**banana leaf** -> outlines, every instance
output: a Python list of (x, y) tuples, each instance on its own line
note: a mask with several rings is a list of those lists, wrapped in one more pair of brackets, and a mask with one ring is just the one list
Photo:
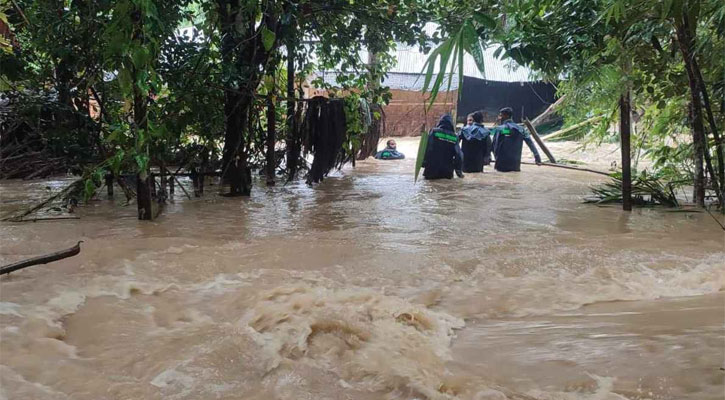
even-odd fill
[(422, 132), (419, 144), (415, 167), (414, 182), (417, 182), (420, 170), (423, 164), (426, 152), (428, 141), (428, 136), (426, 132)]

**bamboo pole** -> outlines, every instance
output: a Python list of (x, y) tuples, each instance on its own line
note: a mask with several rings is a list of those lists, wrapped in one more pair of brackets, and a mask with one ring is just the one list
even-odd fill
[(543, 137), (542, 140), (547, 140), (551, 139), (555, 137), (561, 136), (574, 130), (600, 120), (604, 117), (600, 115), (601, 116), (596, 116), (579, 123), (571, 126), (567, 128), (554, 132), (548, 135)]
[(591, 169), (572, 166), (561, 164), (543, 163), (539, 164), (528, 162), (521, 161), (521, 164), (532, 165), (547, 166), (560, 168), (579, 171), (588, 172), (606, 176), (611, 176), (611, 174), (607, 172), (595, 170)]
[(525, 117), (524, 123), (535, 140), (539, 146), (546, 155), (551, 163), (556, 164), (556, 161), (552, 154), (543, 142), (535, 128), (533, 124)]
[(566, 97), (566, 95), (562, 96), (556, 102), (551, 105), (542, 113), (533, 119), (531, 122), (533, 126), (537, 126), (541, 124), (547, 118), (557, 110), (557, 109), (563, 102)]

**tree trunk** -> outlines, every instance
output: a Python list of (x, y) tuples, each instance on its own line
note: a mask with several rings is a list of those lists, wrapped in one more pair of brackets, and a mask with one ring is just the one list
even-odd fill
[(287, 41), (287, 112), (286, 119), (287, 131), (286, 140), (287, 160), (286, 160), (288, 176), (288, 180), (294, 179), (296, 175), (298, 167), (301, 150), (298, 134), (296, 114), (295, 84), (294, 41), (291, 39)]
[[(142, 131), (145, 137), (149, 137), (148, 126), (146, 97), (139, 86), (138, 81), (140, 74), (136, 66), (132, 66), (131, 74), (133, 81), (133, 110), (134, 130), (137, 142), (141, 140), (140, 136)], [(138, 218), (141, 220), (151, 220), (155, 218), (152, 195), (153, 190), (152, 183), (148, 169), (148, 166), (143, 167), (139, 166), (141, 168), (137, 174), (136, 180), (137, 188), (137, 204)], [(131, 16), (134, 26), (134, 32), (133, 41), (143, 43), (143, 28), (141, 10), (135, 9), (131, 11)], [(145, 153), (148, 157), (148, 145), (142, 142), (140, 147), (137, 143), (137, 152)]]
[[(138, 219), (143, 220), (152, 220), (155, 216), (153, 208), (152, 190), (150, 175), (147, 167), (138, 172), (136, 182)], [(134, 123), (137, 134), (141, 130), (146, 131), (147, 123), (145, 98), (144, 98), (136, 84), (134, 82)], [(137, 76), (134, 69), (134, 78)]]
[(145, 171), (143, 171), (138, 173), (136, 178), (138, 215), (139, 220), (151, 220), (155, 218), (153, 207), (153, 203), (151, 191), (151, 180), (149, 174)]
[(630, 94), (628, 90), (626, 93), (621, 95), (619, 100), (620, 116), (621, 161), (622, 165), (622, 188), (623, 210), (628, 211), (632, 211), (631, 184), (631, 143), (630, 145), (631, 130), (630, 117), (631, 113)]
[[(718, 198), (720, 203), (721, 209), (725, 209), (725, 204), (723, 201), (725, 198), (725, 157), (723, 153), (723, 146), (725, 145), (722, 141), (713, 113), (706, 85), (703, 76), (696, 59), (693, 57), (693, 71), (698, 80), (699, 85), (703, 100), (703, 104), (715, 143), (715, 150), (718, 162), (718, 173), (716, 179), (714, 171), (710, 172), (713, 179), (715, 188), (718, 193)], [(705, 142), (706, 148), (706, 153), (709, 159), (709, 151), (706, 138)], [(709, 169), (712, 169), (711, 161), (708, 160)], [(725, 107), (725, 100), (723, 104)]]
[(688, 77), (690, 89), (690, 122), (692, 131), (694, 168), (693, 185), (694, 189), (693, 196), (694, 203), (699, 206), (704, 206), (705, 191), (704, 172), (703, 164), (704, 160), (705, 143), (704, 138), (704, 128), (702, 114), (702, 110), (698, 80), (693, 67), (693, 59), (692, 49), (694, 38), (688, 27), (688, 18), (687, 13), (683, 11), (683, 15), (680, 20), (675, 20), (675, 26), (679, 44)]
[(270, 92), (268, 95), (267, 104), (267, 126), (266, 149), (266, 182), (268, 186), (273, 186), (275, 183), (275, 173), (276, 163), (275, 154), (276, 132), (276, 111), (274, 93)]
[(270, 10), (264, 13), (260, 22), (255, 14), (250, 14), (248, 8), (241, 2), (233, 0), (217, 0), (222, 36), (221, 50), (222, 64), (231, 74), (225, 85), (225, 119), (226, 127), (222, 169), (222, 179), (230, 184), (230, 196), (247, 195), (251, 194), (251, 173), (248, 167), (248, 156), (247, 145), (251, 142), (252, 130), (247, 128), (247, 124), (252, 122), (250, 114), (252, 110), (254, 95), (270, 59), (270, 55), (277, 49), (278, 40), (274, 39), (272, 46), (264, 43), (263, 36), (259, 30), (263, 27), (272, 31), (278, 38), (281, 33), (278, 22), (279, 16)]
[[(370, 156), (374, 156), (379, 142), (383, 125), (383, 112), (382, 107), (378, 104), (374, 103), (370, 105), (369, 111), (371, 114), (371, 123), (364, 136), (357, 157), (358, 160), (363, 160)], [(377, 54), (373, 51), (368, 51), (368, 76), (369, 74), (368, 90), (371, 91), (377, 90), (380, 86), (380, 75), (376, 73), (375, 66), (377, 62)], [(376, 113), (380, 118), (375, 117)]]
[(693, 182), (693, 201), (696, 205), (704, 207), (705, 189), (705, 180), (703, 164), (705, 159), (704, 152), (704, 144), (702, 140), (704, 128), (702, 118), (701, 108), (697, 98), (692, 99), (699, 94), (692, 94), (688, 108), (688, 115), (692, 130), (693, 146), (694, 169)]

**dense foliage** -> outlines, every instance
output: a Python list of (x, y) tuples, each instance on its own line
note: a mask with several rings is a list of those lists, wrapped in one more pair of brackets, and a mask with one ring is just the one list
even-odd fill
[[(349, 132), (343, 142), (345, 159), (354, 160), (356, 152), (371, 145), (370, 127), (379, 126), (380, 106), (390, 99), (381, 79), (394, 62), (388, 52), (398, 41), (430, 51), (425, 86), (432, 91), (431, 102), (450, 73), (462, 74), (462, 58), (468, 52), (485, 73), (483, 48), (498, 45), (497, 55), (530, 67), (542, 77), (559, 82), (559, 91), (566, 99), (561, 109), (569, 125), (601, 114), (597, 127), (583, 135), (590, 142), (618, 139), (613, 125), (625, 94), (631, 95), (633, 130), (632, 139), (635, 174), (640, 156), (652, 159), (656, 176), (680, 186), (692, 184), (699, 205), (708, 197), (722, 199), (725, 182), (722, 134), (725, 118), (725, 5), (715, 0), (521, 0), (502, 2), (483, 0), (283, 0), (14, 0), (0, 0), (0, 88), (5, 115), (2, 124), (3, 159), (18, 159), (24, 152), (46, 159), (64, 159), (53, 166), (85, 175), (89, 195), (105, 174), (136, 174), (141, 181), (173, 164), (201, 171), (220, 171), (232, 194), (249, 194), (252, 182), (250, 169), (268, 165), (268, 182), (285, 169), (290, 179), (304, 166), (301, 131), (303, 107), (301, 84), (313, 71), (337, 71), (335, 86), (315, 81), (333, 97), (345, 97), (345, 112)], [(435, 33), (425, 34), (424, 25), (436, 22)], [(8, 176), (8, 164), (3, 164), (3, 176)]]
[[(694, 201), (702, 206), (706, 197), (715, 198), (721, 205), (725, 186), (722, 133), (725, 124), (725, 5), (720, 1), (584, 0), (519, 0), (500, 4), (483, 1), (471, 1), (461, 4), (454, 15), (454, 22), (440, 24), (440, 36), (449, 38), (431, 54), (430, 62), (439, 62), (442, 68), (453, 72), (464, 51), (476, 57), (482, 46), (499, 45), (498, 53), (532, 69), (545, 78), (559, 82), (559, 95), (566, 96), (561, 111), (570, 125), (600, 114), (596, 129), (581, 133), (587, 141), (617, 140), (619, 134), (612, 126), (619, 116), (619, 100), (626, 94), (631, 96), (633, 131), (632, 136), (635, 175), (639, 157), (650, 157), (657, 176), (680, 188), (689, 184), (694, 187)], [(434, 92), (439, 87), (440, 74), (432, 84)], [(436, 76), (430, 68), (428, 78)]]

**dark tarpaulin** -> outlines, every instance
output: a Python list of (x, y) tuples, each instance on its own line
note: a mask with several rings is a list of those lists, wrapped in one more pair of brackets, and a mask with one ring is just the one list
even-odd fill
[(504, 107), (510, 107), (514, 110), (513, 121), (522, 121), (522, 109), (524, 118), (533, 119), (545, 110), (548, 106), (556, 101), (556, 87), (552, 84), (544, 82), (505, 82), (489, 81), (466, 76), (463, 81), (461, 97), (457, 105), (457, 122), (464, 122), (468, 114), (480, 110), (485, 112), (485, 122), (494, 122), (499, 110)]

